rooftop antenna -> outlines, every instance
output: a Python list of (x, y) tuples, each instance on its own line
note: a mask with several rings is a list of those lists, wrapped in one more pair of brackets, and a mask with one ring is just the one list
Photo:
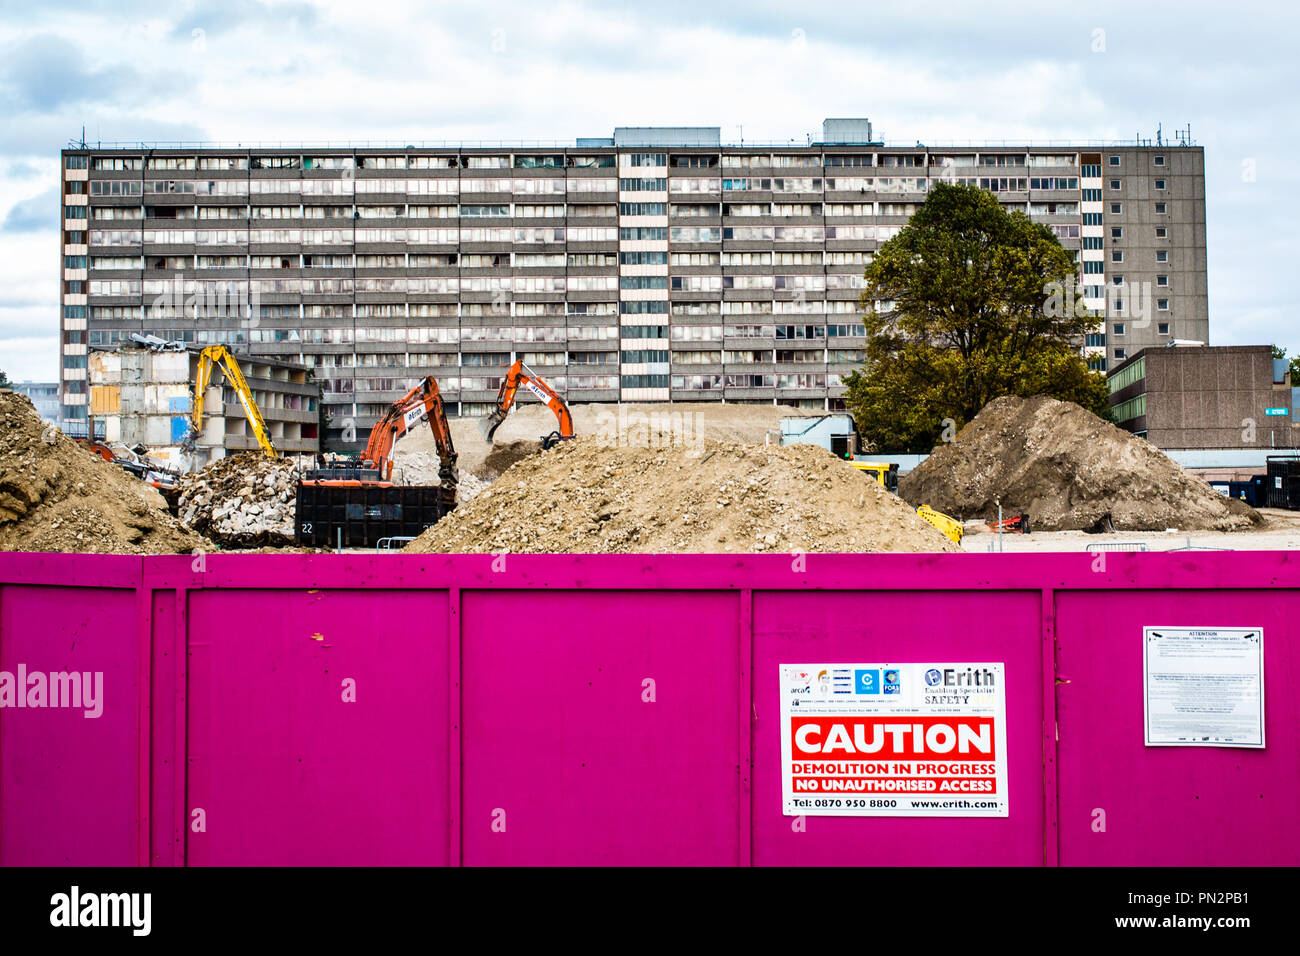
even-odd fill
[(1156, 145), (1159, 146), (1163, 145), (1162, 140), (1162, 124), (1158, 124), (1157, 134), (1156, 141)]

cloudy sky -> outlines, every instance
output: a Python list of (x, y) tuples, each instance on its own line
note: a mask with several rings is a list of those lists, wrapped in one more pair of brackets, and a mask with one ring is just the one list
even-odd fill
[(1275, 343), (1300, 352), (1300, 332), (1285, 287), (1294, 274), (1295, 239), (1286, 224), (1300, 197), (1298, 150), (1283, 141), (1296, 132), (1300, 17), (1294, 4), (1080, 4), (944, 3), (747, 2), (453, 2), (320, 0), (84, 0), (0, 1), (0, 367), (15, 379), (57, 377), (58, 150), (82, 134), (91, 142), (188, 141), (252, 142), (543, 140), (609, 135), (614, 125), (716, 125), (729, 140), (802, 142), (826, 116), (867, 116), (889, 142), (1119, 140), (1187, 127), (1206, 152), (1211, 344)]

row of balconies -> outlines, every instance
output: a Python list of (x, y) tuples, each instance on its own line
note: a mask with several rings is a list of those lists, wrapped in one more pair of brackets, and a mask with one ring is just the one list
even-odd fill
[[(90, 206), (147, 206), (170, 207), (275, 205), (352, 207), (358, 205), (555, 205), (610, 205), (618, 194), (612, 191), (571, 192), (547, 194), (465, 190), (455, 194), (434, 194), (375, 192), (358, 192), (336, 195), (304, 195), (298, 192), (258, 193), (255, 203), (249, 195), (195, 197), (191, 194), (153, 194), (141, 196), (88, 196)], [(670, 192), (669, 204), (684, 204), (702, 201), (733, 202), (786, 202), (809, 201), (854, 202), (867, 197), (874, 201), (923, 201), (932, 184), (943, 182), (943, 178), (931, 178), (926, 188), (879, 187), (875, 184), (847, 189), (825, 188), (802, 190), (746, 189), (722, 189), (703, 192)], [(1006, 201), (1027, 201), (1031, 197), (1047, 200), (1067, 201), (1079, 199), (1079, 189), (1031, 189), (994, 191), (999, 199)], [(245, 221), (241, 218), (224, 221)]]
[[(528, 277), (617, 277), (624, 274), (618, 265), (605, 266), (574, 266), (412, 267), (360, 268), (356, 267), (252, 269), (245, 267), (155, 269), (89, 269), (84, 278), (93, 280), (140, 279), (170, 281), (177, 278), (224, 280), (265, 279), (314, 279)], [(708, 265), (660, 266), (663, 271), (649, 274), (667, 278), (689, 276), (808, 275), (860, 275), (866, 264), (812, 264), (790, 265), (777, 263), (765, 265), (731, 266)], [(573, 291), (618, 291), (614, 290), (578, 290)]]
[[(259, 410), (269, 427), (272, 422), (285, 423), (310, 424), (318, 421), (318, 411), (314, 409), (294, 409), (278, 407), (273, 404), (255, 396)], [(245, 416), (242, 406), (237, 401), (232, 403), (223, 403), (223, 416), (228, 419), (241, 419)]]

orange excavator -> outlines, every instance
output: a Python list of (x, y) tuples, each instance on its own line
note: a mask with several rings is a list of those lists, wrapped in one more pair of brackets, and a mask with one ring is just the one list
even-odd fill
[(392, 450), (396, 441), (422, 420), (428, 419), (440, 460), (439, 478), (441, 487), (454, 491), (458, 482), (457, 459), (443, 401), (435, 379), (430, 376), (423, 380), (392, 405), (371, 430), (365, 450), (360, 458), (335, 464), (330, 468), (313, 470), (309, 477), (316, 480), (331, 481), (331, 470), (342, 480), (353, 478), (353, 472), (374, 470), (376, 478), (361, 478), (362, 483), (369, 481), (390, 482), (393, 470)]
[(515, 403), (518, 390), (521, 385), (549, 407), (556, 416), (558, 424), (557, 430), (541, 438), (543, 450), (549, 448), (560, 441), (572, 439), (574, 435), (572, 416), (569, 408), (562, 397), (543, 379), (519, 359), (509, 368), (499, 391), (494, 410), (478, 424), (485, 440), (491, 442), (495, 433)]

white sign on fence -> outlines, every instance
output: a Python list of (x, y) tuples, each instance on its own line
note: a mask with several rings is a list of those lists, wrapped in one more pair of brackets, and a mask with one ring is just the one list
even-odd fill
[(1265, 746), (1262, 628), (1187, 628), (1145, 627), (1143, 636), (1145, 745), (1150, 746), (1201, 746), (1261, 748)]

